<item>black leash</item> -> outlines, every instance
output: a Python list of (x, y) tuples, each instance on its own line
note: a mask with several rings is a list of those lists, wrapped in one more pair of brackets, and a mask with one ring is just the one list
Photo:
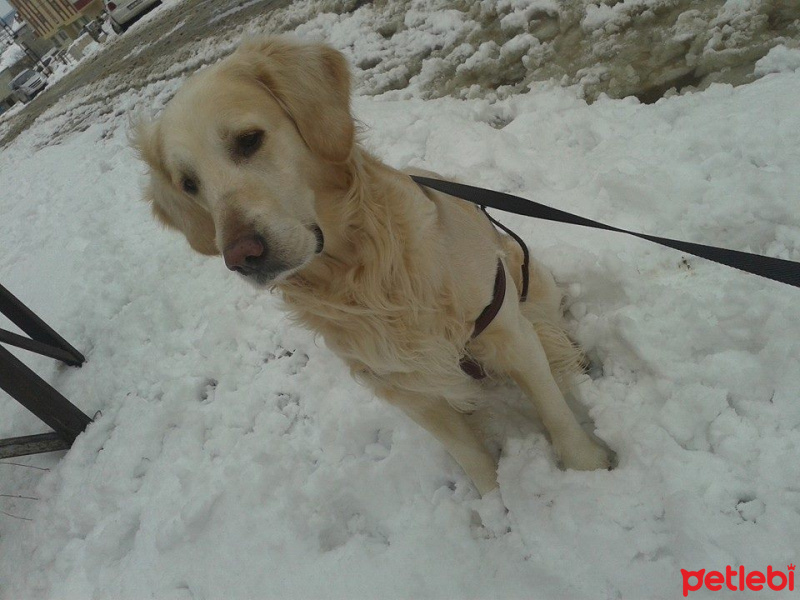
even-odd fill
[(753, 274), (796, 287), (800, 287), (800, 263), (771, 257), (638, 233), (615, 227), (563, 211), (529, 200), (509, 194), (453, 182), (416, 176), (411, 176), (416, 183), (471, 202), (484, 208), (488, 207), (525, 216), (628, 234), (643, 239)]

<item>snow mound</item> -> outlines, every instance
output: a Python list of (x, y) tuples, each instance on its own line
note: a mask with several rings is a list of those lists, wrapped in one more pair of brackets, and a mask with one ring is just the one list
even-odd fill
[(11, 67), (16, 64), (25, 57), (25, 51), (18, 45), (14, 43), (5, 48), (0, 55), (0, 73), (6, 69)]
[[(269, 28), (295, 30), (305, 37), (317, 37), (342, 49), (359, 69), (362, 93), (379, 94), (399, 90), (397, 97), (453, 95), (471, 98), (498, 92), (501, 96), (526, 90), (532, 82), (552, 79), (566, 85), (579, 84), (590, 102), (603, 94), (616, 98), (633, 95), (650, 103), (672, 88), (705, 88), (713, 82), (741, 84), (760, 76), (753, 65), (778, 44), (800, 45), (800, 2), (764, 0), (629, 0), (599, 3), (594, 0), (398, 0), (366, 3), (349, 0), (302, 0), (268, 17)], [(252, 26), (254, 31), (264, 27), (261, 21)]]
[(789, 48), (785, 46), (776, 46), (764, 57), (757, 62), (755, 68), (755, 75), (762, 76), (771, 73), (792, 72), (800, 69), (800, 48)]

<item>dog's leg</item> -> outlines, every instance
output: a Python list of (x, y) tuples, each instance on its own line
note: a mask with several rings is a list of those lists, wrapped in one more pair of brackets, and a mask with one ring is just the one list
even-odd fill
[(383, 394), (389, 402), (403, 410), (408, 416), (438, 439), (471, 479), (482, 496), (497, 488), (496, 471), (496, 463), (479, 437), (470, 426), (464, 414), (455, 410), (443, 399), (418, 397), (395, 392)]
[(514, 336), (514, 347), (513, 356), (508, 357), (511, 364), (510, 375), (536, 406), (538, 412), (551, 437), (554, 448), (564, 467), (581, 470), (590, 470), (610, 467), (610, 461), (606, 450), (591, 440), (581, 427), (566, 402), (552, 374), (545, 352), (533, 326), (527, 319), (519, 318), (519, 328)]
[(564, 467), (581, 470), (590, 470), (610, 467), (610, 461), (607, 451), (590, 439), (580, 426), (568, 405), (553, 376), (545, 351), (533, 325), (521, 315), (518, 305), (508, 304), (498, 322), (498, 329), (491, 334), (498, 341), (492, 367), (508, 374), (520, 387), (533, 402), (545, 426), (550, 434), (554, 448)]

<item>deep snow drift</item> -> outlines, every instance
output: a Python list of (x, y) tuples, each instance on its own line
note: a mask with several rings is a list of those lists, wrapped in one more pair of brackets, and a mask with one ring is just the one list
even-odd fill
[(532, 82), (554, 79), (565, 85), (578, 84), (586, 98), (592, 101), (602, 94), (618, 98), (635, 95), (645, 101), (655, 101), (672, 88), (704, 88), (713, 82), (740, 84), (754, 80), (753, 65), (772, 48), (782, 44), (800, 48), (800, 3), (793, 0), (544, 0), (382, 0), (366, 3), (355, 0), (307, 0), (294, 3), (286, 12), (279, 11), (269, 20), (283, 27), (295, 27), (306, 35), (319, 35), (345, 50), (362, 73), (366, 93), (404, 92), (412, 83), (426, 98), (443, 96), (474, 97), (497, 93), (501, 96), (523, 90)]
[[(215, 260), (193, 255), (183, 239), (156, 226), (140, 196), (144, 170), (127, 144), (125, 115), (133, 106), (161, 106), (181, 82), (175, 79), (123, 95), (114, 112), (90, 119), (86, 131), (56, 137), (67, 112), (53, 109), (0, 156), (0, 280), (88, 356), (82, 370), (57, 367), (49, 360), (19, 355), (89, 414), (101, 413), (68, 454), (19, 459), (48, 473), (0, 463), (0, 493), (39, 499), (0, 497), (0, 584), (0, 598), (499, 598), (677, 598), (681, 593), (680, 569), (781, 568), (800, 559), (800, 306), (799, 291), (632, 239), (502, 215), (569, 289), (569, 318), (596, 366), (578, 388), (598, 434), (620, 457), (614, 472), (568, 473), (557, 469), (546, 437), (515, 390), (496, 392), (494, 441), (502, 450), (498, 477), (508, 516), (477, 496), (469, 481), (433, 438), (350, 379), (344, 366), (307, 332), (289, 326), (276, 298), (250, 289)], [(724, 85), (649, 105), (603, 98), (588, 106), (578, 90), (536, 85), (529, 93), (500, 100), (356, 98), (355, 113), (367, 126), (364, 144), (395, 167), (417, 166), (521, 195), (627, 228), (800, 260), (800, 168), (797, 51), (775, 50), (759, 66), (765, 77), (739, 89)], [(40, 432), (34, 418), (2, 395), (0, 436)]]

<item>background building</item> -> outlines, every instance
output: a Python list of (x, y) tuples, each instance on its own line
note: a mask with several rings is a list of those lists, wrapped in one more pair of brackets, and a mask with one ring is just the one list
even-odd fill
[(24, 21), (20, 21), (17, 15), (13, 13), (3, 18), (0, 22), (0, 113), (14, 105), (19, 100), (10, 86), (11, 80), (22, 71), (29, 68), (37, 68), (38, 60), (52, 51), (54, 47), (53, 41), (36, 36), (32, 28)]
[(102, 0), (9, 0), (10, 4), (18, 10), (18, 17), (28, 23), (33, 29), (37, 37), (52, 41), (60, 47), (67, 46), (81, 35), (82, 28), (92, 20), (104, 12)]
[(0, 35), (4, 35), (4, 40), (3, 47), (14, 43), (33, 52), (36, 56), (42, 56), (53, 49), (54, 45), (52, 41), (38, 36), (27, 22), (20, 19), (18, 15), (10, 20), (3, 21), (0, 28)]

